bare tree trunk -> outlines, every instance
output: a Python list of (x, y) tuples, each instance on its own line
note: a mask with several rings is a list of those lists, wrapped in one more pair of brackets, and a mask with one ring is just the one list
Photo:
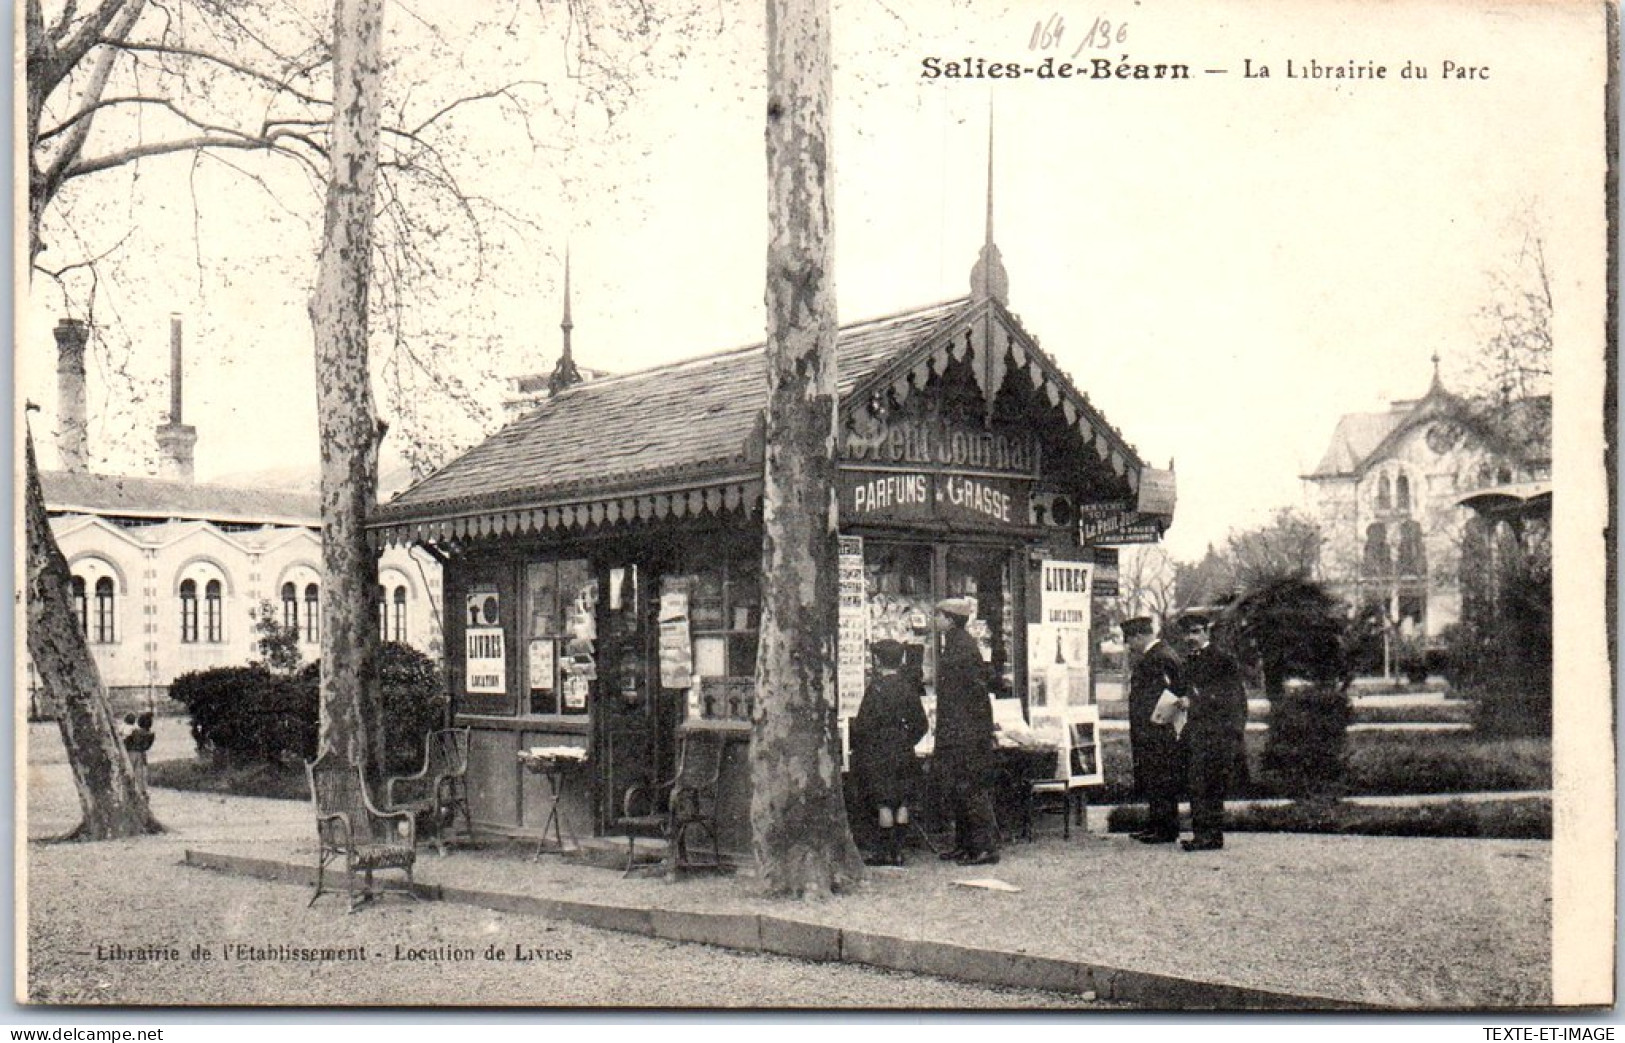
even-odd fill
[(383, 434), (373, 408), (368, 361), (368, 308), (381, 108), (382, 0), (336, 0), (334, 18), (334, 99), (330, 173), (323, 244), (310, 311), (315, 334), (321, 464), (324, 582), (321, 610), (320, 752), (344, 757), (376, 777), (383, 765), (383, 724), (377, 671), (378, 637), (374, 607), (377, 585), (377, 558), (362, 527), (376, 497), (378, 444)]
[(147, 795), (138, 783), (117, 734), (113, 713), (73, 607), (70, 570), (51, 533), (30, 432), (25, 441), (26, 497), (27, 647), (43, 686), (55, 706), (59, 728), (73, 773), (82, 811), (82, 823), (64, 839), (109, 839), (164, 831), (151, 814)]
[(842, 792), (834, 694), (837, 623), (837, 512), (835, 496), (836, 336), (832, 233), (832, 169), (829, 156), (831, 78), (828, 0), (767, 0), (768, 89), (767, 140), (770, 233), (767, 263), (767, 362), (769, 389), (764, 480), (763, 604), (751, 751), (753, 848), (767, 892), (818, 898), (862, 877), (862, 865), (848, 828)]

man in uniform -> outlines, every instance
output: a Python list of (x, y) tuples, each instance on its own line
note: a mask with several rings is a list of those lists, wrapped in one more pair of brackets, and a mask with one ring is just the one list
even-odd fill
[(1238, 661), (1211, 643), (1210, 620), (1201, 614), (1188, 614), (1180, 620), (1186, 642), (1185, 679), (1189, 689), (1188, 723), (1184, 734), (1187, 747), (1193, 838), (1180, 844), (1185, 851), (1217, 850), (1223, 847), (1224, 804), (1232, 771), (1243, 749), (1247, 711), (1247, 698)]
[(998, 832), (990, 787), (993, 758), (994, 731), (987, 670), (975, 640), (966, 629), (977, 605), (971, 597), (943, 599), (937, 606), (943, 625), (942, 647), (937, 663), (935, 682), (937, 705), (933, 768), (949, 792), (955, 825), (956, 848), (941, 855), (964, 866), (998, 863)]
[(1183, 746), (1173, 724), (1153, 722), (1153, 712), (1165, 690), (1180, 698), (1187, 694), (1183, 665), (1177, 654), (1154, 634), (1150, 617), (1133, 617), (1120, 624), (1125, 642), (1137, 657), (1131, 670), (1128, 700), (1133, 771), (1136, 785), (1147, 801), (1147, 828), (1132, 835), (1135, 840), (1150, 844), (1173, 843), (1179, 836), (1178, 803), (1184, 780)]

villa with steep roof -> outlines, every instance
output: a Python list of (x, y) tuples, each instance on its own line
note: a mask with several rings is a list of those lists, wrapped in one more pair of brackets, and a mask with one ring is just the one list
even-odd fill
[(1490, 499), (1550, 500), (1550, 397), (1508, 403), (1486, 412), (1447, 390), (1438, 376), (1438, 356), (1429, 391), (1422, 398), (1393, 402), (1387, 411), (1348, 414), (1339, 419), (1328, 447), (1315, 469), (1303, 477), (1311, 513), (1323, 531), (1319, 577), (1354, 607), (1378, 610), (1402, 634), (1429, 642), (1462, 617), (1464, 559), (1472, 569), (1473, 522), (1476, 506)]

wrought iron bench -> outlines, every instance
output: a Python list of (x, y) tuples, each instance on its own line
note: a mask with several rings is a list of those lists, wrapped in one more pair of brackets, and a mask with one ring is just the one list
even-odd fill
[[(412, 812), (384, 812), (376, 808), (370, 799), (360, 767), (326, 754), (313, 762), (307, 762), (306, 771), (316, 815), (319, 845), (316, 887), (309, 906), (326, 891), (327, 865), (342, 858), (351, 913), (364, 903), (390, 891), (417, 898), (413, 882), (415, 858), (415, 822)], [(374, 873), (383, 870), (404, 870), (404, 882), (391, 886), (374, 882)], [(358, 889), (358, 873), (362, 879)]]
[(434, 730), (425, 736), (424, 760), (420, 769), (413, 774), (388, 778), (385, 783), (385, 806), (392, 812), (406, 811), (425, 816), (432, 830), (432, 841), (440, 855), (444, 855), (448, 825), (454, 832), (457, 815), (461, 813), (466, 836), (471, 837), (473, 833), (467, 797), (467, 774), (469, 755), (470, 728)]

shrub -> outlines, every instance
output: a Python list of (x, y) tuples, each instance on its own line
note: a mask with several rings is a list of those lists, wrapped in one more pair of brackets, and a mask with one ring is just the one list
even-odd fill
[(247, 666), (216, 668), (182, 675), (172, 682), (169, 695), (186, 706), (191, 719), (190, 732), (199, 753), (226, 764), (265, 763), (278, 765), (292, 758), (306, 758), (315, 754), (317, 710), (314, 687), (303, 684), (300, 676), (274, 673), (260, 663)]
[(392, 775), (415, 771), (422, 764), (424, 736), (431, 731), (445, 726), (449, 698), (439, 663), (411, 646), (386, 642), (380, 649), (379, 670), (386, 735), (386, 771)]
[(1550, 736), (1552, 728), (1552, 701), (1550, 679), (1514, 675), (1493, 680), (1472, 690), (1474, 727), (1483, 735), (1504, 737), (1525, 736)]
[(1350, 791), (1366, 794), (1406, 794), (1548, 789), (1552, 784), (1550, 743), (1539, 739), (1487, 739), (1467, 733), (1365, 732), (1352, 737), (1348, 759), (1348, 779)]
[[(315, 757), (319, 728), (319, 663), (312, 661), (291, 674), (274, 672), (263, 663), (207, 670), (181, 676), (171, 685), (170, 696), (185, 704), (191, 717), (191, 732), (199, 753), (227, 765), (295, 763)], [(386, 642), (380, 649), (378, 665), (386, 732), (386, 772), (405, 774), (421, 764), (424, 733), (442, 726), (448, 699), (436, 661), (408, 646)]]
[(1344, 791), (1348, 724), (1352, 713), (1350, 700), (1344, 687), (1323, 684), (1290, 687), (1273, 701), (1262, 761), (1266, 783), (1292, 797), (1312, 797), (1337, 794)]

